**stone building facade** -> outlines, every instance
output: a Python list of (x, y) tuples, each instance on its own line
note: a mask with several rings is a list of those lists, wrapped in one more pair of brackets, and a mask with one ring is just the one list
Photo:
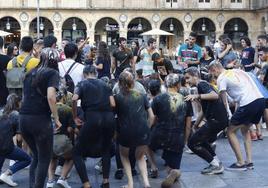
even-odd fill
[[(227, 33), (233, 39), (234, 43), (238, 43), (241, 36), (248, 35), (254, 41), (259, 34), (268, 34), (268, 0), (40, 0), (40, 32), (42, 37), (53, 32), (60, 42), (64, 37), (73, 40), (79, 37), (89, 37), (91, 43), (102, 40), (107, 41), (109, 45), (115, 44), (118, 37), (122, 36), (131, 40), (136, 39), (141, 42), (146, 41), (146, 37), (142, 37), (140, 34), (145, 31), (155, 28), (159, 28), (165, 30), (174, 34), (175, 36), (159, 38), (161, 44), (166, 44), (171, 47), (176, 45), (179, 41), (183, 41), (192, 30), (198, 33), (198, 42), (202, 45), (207, 45), (211, 42), (215, 41), (220, 34)], [(6, 38), (7, 42), (18, 41), (22, 37), (26, 35), (37, 37), (37, 4), (38, 0), (0, 0), (0, 29), (14, 33), (14, 34)]]

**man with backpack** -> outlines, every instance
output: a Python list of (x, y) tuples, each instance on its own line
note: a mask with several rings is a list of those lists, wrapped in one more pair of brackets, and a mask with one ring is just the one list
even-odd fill
[(64, 51), (66, 58), (64, 61), (60, 62), (59, 63), (59, 69), (60, 75), (62, 79), (65, 86), (69, 92), (73, 93), (74, 89), (74, 88), (77, 84), (79, 82), (83, 79), (83, 71), (84, 65), (81, 64), (77, 62), (75, 62), (76, 56), (77, 58), (78, 49), (77, 45), (73, 43), (69, 43), (65, 45)]
[(33, 40), (30, 36), (26, 36), (22, 38), (20, 46), (20, 55), (17, 56), (10, 60), (7, 66), (6, 84), (9, 91), (9, 93), (15, 93), (19, 96), (22, 97), (23, 81), (26, 73), (37, 66), (39, 63), (39, 59), (32, 57), (31, 55), (33, 48)]

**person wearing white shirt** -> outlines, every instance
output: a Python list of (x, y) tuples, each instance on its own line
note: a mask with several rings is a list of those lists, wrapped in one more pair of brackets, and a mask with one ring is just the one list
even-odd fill
[(60, 76), (63, 77), (72, 65), (74, 65), (73, 66), (69, 72), (69, 74), (73, 81), (75, 86), (79, 83), (78, 82), (82, 81), (83, 77), (83, 71), (84, 65), (81, 64), (77, 62), (75, 62), (76, 57), (78, 52), (78, 48), (76, 44), (72, 43), (67, 43), (64, 49), (64, 51), (66, 58), (64, 61), (59, 62), (59, 66), (58, 64)]
[[(217, 84), (220, 95), (225, 105), (226, 109), (228, 108), (227, 93), (239, 106), (230, 119), (230, 124), (227, 131), (228, 138), (231, 146), (237, 158), (237, 162), (229, 166), (228, 170), (236, 170), (241, 171), (254, 168), (252, 160), (251, 143), (251, 139), (249, 133), (249, 129), (252, 124), (258, 124), (264, 112), (265, 108), (265, 101), (264, 97), (255, 81), (251, 78), (249, 74), (239, 69), (225, 70), (220, 62), (214, 61), (209, 66), (209, 71), (217, 80)], [(235, 133), (240, 129), (244, 139), (244, 144), (247, 158), (246, 161), (243, 158), (241, 151), (239, 141)]]

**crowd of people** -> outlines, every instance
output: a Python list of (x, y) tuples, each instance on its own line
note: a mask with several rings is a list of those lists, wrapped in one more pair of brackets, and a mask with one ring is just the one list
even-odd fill
[[(6, 159), (14, 160), (7, 170), (1, 173), (0, 180), (12, 187), (19, 186), (12, 178), (16, 172), (29, 166), (29, 188), (52, 188), (57, 184), (67, 188), (71, 188), (68, 181), (73, 165), (80, 178), (83, 188), (93, 188), (88, 177), (85, 161), (88, 157), (101, 159), (94, 167), (103, 174), (102, 188), (110, 188), (109, 181), (111, 162), (114, 156), (117, 168), (114, 175), (115, 179), (122, 179), (125, 173), (128, 182), (122, 188), (134, 188), (133, 176), (137, 175), (136, 162), (145, 188), (151, 188), (149, 178), (159, 178), (155, 154), (157, 150), (162, 150), (162, 155), (168, 174), (161, 184), (161, 188), (169, 188), (181, 177), (180, 169), (183, 151), (192, 152), (207, 162), (208, 166), (201, 170), (203, 175), (223, 174), (226, 165), (228, 170), (243, 171), (254, 168), (251, 146), (251, 140), (262, 140), (261, 125), (263, 121), (268, 123), (268, 38), (265, 34), (258, 36), (255, 48), (251, 47), (251, 40), (247, 37), (240, 38), (242, 50), (240, 54), (235, 53), (231, 39), (226, 35), (219, 36), (218, 45), (201, 47), (196, 44), (197, 36), (193, 31), (186, 42), (179, 47), (176, 56), (176, 67), (169, 57), (165, 57), (158, 51), (155, 38), (149, 38), (146, 47), (140, 48), (138, 41), (132, 41), (129, 49), (126, 38), (120, 37), (118, 41), (118, 48), (110, 52), (107, 43), (102, 41), (95, 47), (87, 44), (88, 39), (78, 38), (75, 43), (63, 38), (61, 49), (57, 45), (57, 39), (52, 35), (34, 41), (30, 36), (23, 37), (18, 48), (15, 44), (10, 45), (5, 53), (3, 49), (4, 41), (0, 36), (0, 104), (1, 108), (0, 127), (0, 172)], [(220, 135), (226, 135), (237, 160), (232, 164), (223, 164), (217, 156), (215, 142)], [(237, 134), (239, 129), (242, 133), (246, 155), (246, 159), (243, 158)]]

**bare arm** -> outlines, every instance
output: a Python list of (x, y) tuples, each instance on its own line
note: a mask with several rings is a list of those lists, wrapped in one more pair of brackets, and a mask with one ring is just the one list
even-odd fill
[(191, 117), (186, 117), (185, 132), (185, 141), (184, 141), (186, 145), (188, 142), (188, 140), (190, 136), (192, 124), (191, 126)]
[(191, 101), (199, 99), (204, 100), (217, 100), (219, 98), (218, 94), (214, 91), (209, 92), (211, 93), (203, 94), (199, 94), (189, 95), (185, 97), (186, 102), (187, 101)]
[(74, 94), (72, 100), (72, 108), (73, 118), (77, 126), (81, 126), (83, 124), (82, 120), (80, 120), (77, 116), (77, 101), (79, 98), (80, 97), (76, 94)]
[(218, 58), (221, 59), (232, 49), (232, 45), (230, 44), (228, 45), (227, 45), (226, 49), (219, 54), (218, 53)]
[(153, 113), (152, 108), (148, 108), (147, 112), (148, 112), (149, 128), (150, 127), (154, 124), (155, 118)]
[(60, 128), (62, 125), (60, 121), (59, 122), (58, 112), (57, 114), (56, 99), (56, 89), (53, 87), (48, 87), (47, 90), (47, 98), (49, 106), (55, 122), (56, 128), (56, 130)]
[(232, 116), (231, 111), (230, 111), (228, 102), (227, 93), (226, 91), (221, 91), (220, 94), (220, 96), (223, 102), (229, 117), (231, 117)]
[(111, 73), (114, 73), (114, 71), (116, 67), (116, 61), (115, 57), (112, 56), (111, 59)]
[(113, 96), (110, 96), (109, 98), (110, 102), (110, 106), (113, 108), (117, 107), (116, 106), (115, 100)]
[(97, 69), (102, 70), (103, 68), (103, 64), (98, 64), (98, 65), (94, 63), (94, 65)]

